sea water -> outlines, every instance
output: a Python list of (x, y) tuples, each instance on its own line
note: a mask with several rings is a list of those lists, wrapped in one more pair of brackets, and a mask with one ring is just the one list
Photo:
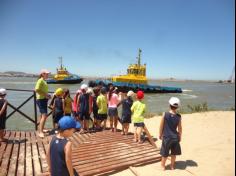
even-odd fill
[[(235, 84), (223, 84), (211, 82), (197, 81), (199, 82), (193, 81), (174, 82), (162, 81), (153, 81), (150, 83), (162, 86), (170, 86), (179, 87), (183, 89), (183, 93), (177, 94), (145, 94), (145, 102), (147, 106), (147, 113), (154, 114), (160, 114), (160, 113), (168, 110), (168, 100), (173, 96), (180, 98), (183, 109), (188, 110), (187, 106), (190, 105), (195, 106), (193, 105), (201, 104), (206, 102), (208, 104), (208, 108), (214, 110), (228, 110), (233, 107), (235, 107)], [(9, 89), (15, 89), (34, 90), (37, 78), (28, 78), (4, 77), (0, 77), (0, 86)], [(16, 113), (7, 120), (7, 129), (21, 130), (34, 129), (34, 124), (16, 112)], [(10, 103), (16, 107), (20, 105), (32, 95), (32, 92), (7, 91), (7, 98)], [(71, 92), (73, 98), (75, 91), (80, 88), (81, 84), (67, 85), (49, 85), (49, 89), (52, 93), (59, 87), (64, 88), (68, 88)], [(34, 104), (32, 98), (28, 103), (23, 106), (20, 110), (34, 119)], [(52, 120), (51, 115), (48, 119), (46, 126), (51, 128)], [(8, 114), (10, 114), (13, 110), (8, 106)], [(88, 81), (87, 79), (82, 83), (87, 83)]]

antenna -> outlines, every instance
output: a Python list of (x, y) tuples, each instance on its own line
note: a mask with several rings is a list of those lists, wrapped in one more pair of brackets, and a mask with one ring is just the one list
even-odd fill
[(141, 53), (142, 51), (139, 47), (139, 51), (137, 59), (138, 59), (138, 66), (142, 65), (141, 64)]
[(60, 70), (61, 69), (63, 69), (63, 64), (62, 66), (63, 62), (62, 64), (63, 61), (62, 57), (59, 57)]

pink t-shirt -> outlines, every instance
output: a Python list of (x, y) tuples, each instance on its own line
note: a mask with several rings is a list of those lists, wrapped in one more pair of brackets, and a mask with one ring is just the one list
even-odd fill
[(109, 99), (109, 95), (108, 98), (109, 101), (108, 102), (108, 107), (111, 108), (117, 108), (118, 103), (119, 105), (120, 100), (117, 94), (113, 93), (110, 100)]

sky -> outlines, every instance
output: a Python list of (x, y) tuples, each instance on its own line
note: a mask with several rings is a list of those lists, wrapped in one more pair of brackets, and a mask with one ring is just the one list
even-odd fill
[(129, 64), (135, 63), (139, 48), (142, 48), (142, 62), (147, 64), (147, 77), (161, 79), (166, 78), (206, 80), (224, 80), (229, 78), (235, 64), (235, 0), (69, 0), (0, 0), (0, 72), (9, 71), (21, 71), (29, 73), (38, 73), (43, 67), (55, 73), (59, 63), (58, 57), (63, 57), (63, 63), (71, 73), (86, 76), (104, 76), (108, 77), (114, 75), (125, 74)]

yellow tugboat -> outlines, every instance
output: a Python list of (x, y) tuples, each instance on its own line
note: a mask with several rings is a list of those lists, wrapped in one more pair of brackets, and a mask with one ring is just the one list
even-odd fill
[(60, 65), (59, 69), (58, 67), (57, 70), (57, 74), (53, 75), (53, 78), (52, 79), (48, 79), (47, 82), (49, 84), (73, 84), (80, 83), (84, 80), (82, 78), (77, 75), (71, 74), (70, 74), (66, 68), (66, 67), (63, 66), (62, 61), (62, 57), (59, 57)]
[(132, 64), (128, 67), (127, 71), (127, 75), (125, 75), (115, 76), (111, 78), (112, 82), (123, 82), (127, 83), (142, 84), (147, 84), (148, 82), (146, 76), (146, 64), (142, 65), (141, 62), (141, 49), (139, 49), (139, 51), (137, 59), (138, 60), (137, 64)]
[(126, 92), (130, 90), (136, 91), (141, 90), (147, 93), (182, 93), (182, 89), (177, 87), (167, 87), (155, 85), (149, 85), (148, 82), (146, 75), (146, 64), (141, 65), (141, 49), (139, 49), (137, 60), (137, 62), (138, 63), (129, 65), (128, 69), (127, 70), (127, 74), (125, 75), (116, 76), (112, 77), (108, 80), (103, 80), (89, 81), (89, 85), (90, 87), (94, 87), (98, 85), (101, 85), (107, 87), (111, 84), (112, 84), (119, 89), (118, 90), (122, 92)]

